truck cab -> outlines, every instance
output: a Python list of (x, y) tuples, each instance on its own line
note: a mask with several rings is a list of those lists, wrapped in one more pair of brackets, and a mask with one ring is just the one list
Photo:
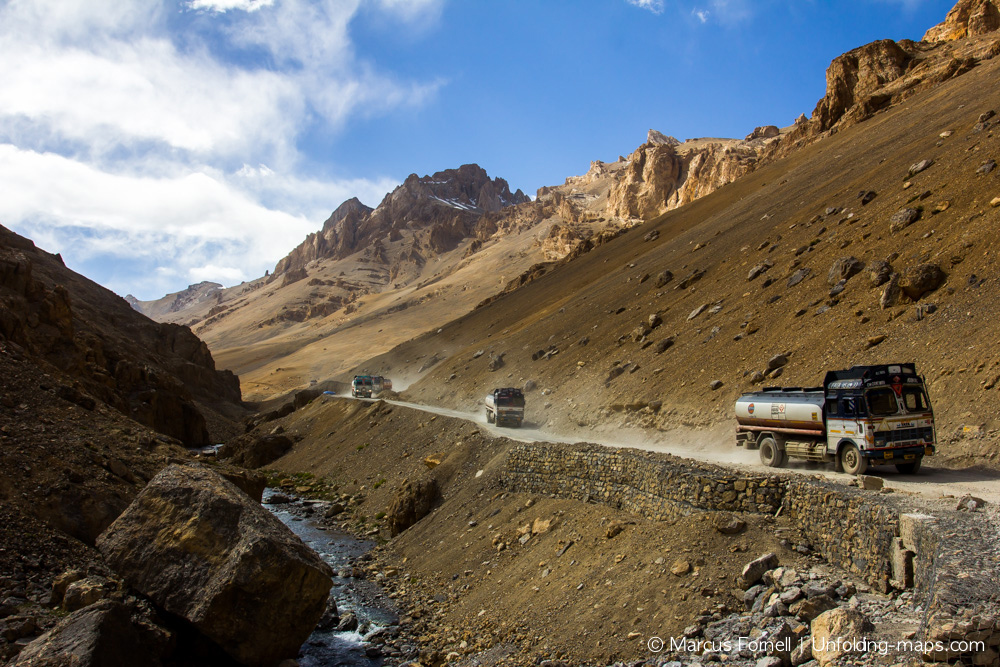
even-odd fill
[(901, 472), (912, 473), (918, 472), (924, 455), (934, 454), (936, 438), (933, 412), (922, 377), (917, 374), (914, 363), (855, 367), (849, 370), (828, 372), (824, 382), (827, 450), (839, 452), (844, 471), (862, 473), (869, 465), (892, 464)]
[(356, 398), (371, 398), (374, 390), (374, 384), (372, 376), (363, 375), (361, 376), (354, 376), (352, 383), (352, 396)]
[(523, 422), (525, 405), (524, 392), (518, 388), (495, 388), (485, 399), (487, 423), (494, 423), (498, 426), (509, 425), (520, 427)]

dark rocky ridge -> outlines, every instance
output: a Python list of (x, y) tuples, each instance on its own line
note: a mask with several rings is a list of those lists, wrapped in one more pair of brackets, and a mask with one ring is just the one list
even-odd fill
[(178, 292), (172, 293), (154, 301), (142, 301), (130, 294), (125, 296), (125, 300), (136, 310), (151, 318), (156, 319), (167, 313), (172, 313), (182, 310), (202, 301), (216, 301), (221, 295), (222, 285), (211, 281), (203, 281), (196, 284), (190, 285), (185, 289)]
[(243, 413), (238, 377), (228, 371), (217, 371), (209, 348), (185, 326), (157, 323), (136, 312), (124, 299), (65, 268), (60, 257), (37, 249), (32, 242), (0, 226), (0, 340), (12, 342), (29, 356), (72, 377), (72, 383), (59, 390), (63, 398), (91, 410), (99, 400), (141, 423), (191, 446), (212, 443), (205, 415), (211, 411), (213, 423), (219, 425)]

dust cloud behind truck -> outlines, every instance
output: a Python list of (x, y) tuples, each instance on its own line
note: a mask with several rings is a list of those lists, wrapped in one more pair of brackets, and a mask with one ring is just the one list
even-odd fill
[(914, 363), (856, 366), (846, 370), (827, 372), (822, 387), (771, 387), (742, 395), (736, 402), (737, 445), (759, 450), (762, 464), (782, 468), (789, 458), (818, 462), (835, 463), (838, 469), (851, 474), (862, 474), (871, 465), (893, 464), (900, 472), (913, 474), (919, 470), (924, 456), (935, 453), (936, 435), (933, 412), (926, 391), (926, 382), (917, 374)]

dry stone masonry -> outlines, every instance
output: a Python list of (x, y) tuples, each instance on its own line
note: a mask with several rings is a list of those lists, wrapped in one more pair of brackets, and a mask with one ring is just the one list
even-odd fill
[(598, 446), (572, 447), (539, 444), (516, 447), (508, 456), (505, 473), (505, 484), (516, 490), (606, 504), (655, 520), (672, 521), (699, 511), (733, 511), (774, 514), (782, 505), (784, 483), (776, 476), (737, 473), (715, 466), (686, 461), (667, 455), (657, 455), (636, 450), (607, 448)]
[[(814, 550), (830, 563), (861, 578), (883, 593), (909, 588), (924, 608), (924, 622), (919, 639), (944, 649), (926, 652), (925, 659), (977, 665), (998, 664), (1000, 650), (1000, 536), (987, 514), (926, 515), (912, 509), (904, 498), (848, 487), (819, 478), (738, 471), (652, 452), (587, 445), (523, 444), (508, 452), (502, 482), (510, 490), (605, 504), (654, 520), (673, 521), (693, 513), (721, 511), (788, 516)], [(982, 641), (982, 650), (960, 652), (949, 648), (954, 641)]]

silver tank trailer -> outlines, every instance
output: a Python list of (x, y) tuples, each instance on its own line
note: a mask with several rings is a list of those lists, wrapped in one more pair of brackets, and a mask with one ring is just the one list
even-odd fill
[(763, 428), (786, 429), (815, 432), (821, 435), (824, 428), (823, 418), (824, 392), (820, 390), (811, 391), (797, 390), (777, 391), (755, 392), (744, 394), (736, 401), (735, 411), (738, 424), (742, 427), (758, 427), (748, 430), (757, 430)]

